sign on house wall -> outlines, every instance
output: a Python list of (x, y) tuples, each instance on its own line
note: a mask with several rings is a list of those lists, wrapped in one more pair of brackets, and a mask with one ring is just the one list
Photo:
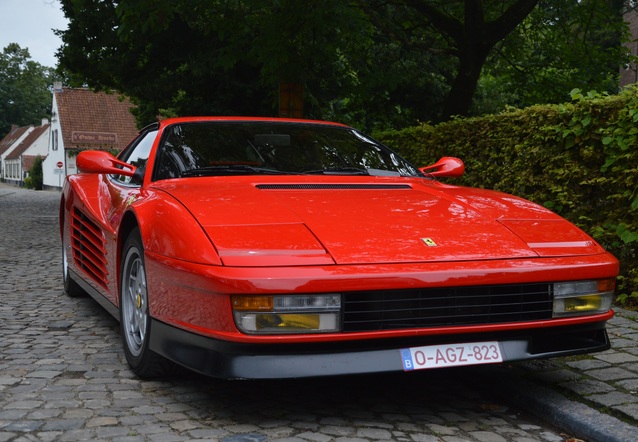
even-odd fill
[(89, 144), (117, 144), (117, 134), (115, 133), (98, 132), (78, 131), (72, 131), (72, 142), (75, 143), (80, 144), (84, 143)]

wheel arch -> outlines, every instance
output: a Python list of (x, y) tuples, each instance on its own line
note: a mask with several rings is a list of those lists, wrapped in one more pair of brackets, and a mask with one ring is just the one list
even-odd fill
[(65, 221), (65, 202), (66, 200), (64, 195), (62, 195), (60, 199), (58, 218), (58, 224), (61, 241), (63, 241), (63, 236)]
[(122, 253), (124, 245), (129, 235), (136, 227), (139, 228), (139, 223), (137, 218), (133, 211), (127, 211), (124, 215), (122, 219), (117, 237), (117, 268), (116, 266), (117, 274), (117, 298), (119, 303), (121, 287), (120, 286), (120, 277), (122, 270)]
[(70, 217), (75, 193), (71, 183), (67, 182), (64, 186), (61, 193), (59, 206), (58, 219), (58, 224), (60, 237), (63, 242), (64, 236), (65, 223), (67, 220), (67, 212)]

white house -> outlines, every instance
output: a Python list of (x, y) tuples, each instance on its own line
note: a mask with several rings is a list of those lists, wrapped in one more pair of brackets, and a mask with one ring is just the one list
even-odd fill
[(26, 137), (9, 152), (4, 160), (5, 176), (5, 181), (18, 185), (22, 185), (37, 156), (44, 158), (48, 152), (49, 133), (50, 125), (48, 119), (43, 119), (41, 126), (34, 128), (28, 133)]
[(34, 130), (34, 125), (20, 127), (13, 125), (9, 133), (0, 141), (0, 179), (5, 179), (6, 168), (5, 165), (5, 160), (8, 155), (27, 137), (30, 132)]
[(77, 154), (83, 150), (107, 150), (117, 152), (124, 148), (138, 133), (134, 117), (130, 111), (132, 105), (129, 100), (119, 95), (102, 92), (95, 92), (85, 89), (63, 88), (60, 83), (54, 84), (51, 123), (51, 134), (47, 157), (43, 163), (43, 189), (58, 189), (62, 187), (66, 175), (77, 173), (76, 160)]

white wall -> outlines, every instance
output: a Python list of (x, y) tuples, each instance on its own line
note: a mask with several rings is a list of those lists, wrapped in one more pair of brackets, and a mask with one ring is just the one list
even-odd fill
[[(66, 158), (58, 109), (55, 93), (54, 92), (53, 97), (51, 125), (47, 142), (47, 157), (43, 163), (43, 184), (44, 188), (61, 188), (63, 184), (66, 174), (73, 174), (77, 172), (75, 164), (75, 158)], [(62, 167), (58, 167), (58, 163), (62, 163)]]

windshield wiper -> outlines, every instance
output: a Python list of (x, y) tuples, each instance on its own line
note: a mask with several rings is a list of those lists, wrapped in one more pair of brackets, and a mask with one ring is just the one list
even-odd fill
[(336, 175), (369, 175), (368, 171), (365, 169), (353, 167), (344, 167), (342, 168), (332, 168), (312, 170), (302, 172), (302, 174), (313, 174)]
[(181, 174), (182, 177), (209, 176), (244, 174), (285, 174), (285, 172), (273, 169), (263, 168), (246, 165), (221, 165), (217, 166), (210, 166), (185, 170)]

